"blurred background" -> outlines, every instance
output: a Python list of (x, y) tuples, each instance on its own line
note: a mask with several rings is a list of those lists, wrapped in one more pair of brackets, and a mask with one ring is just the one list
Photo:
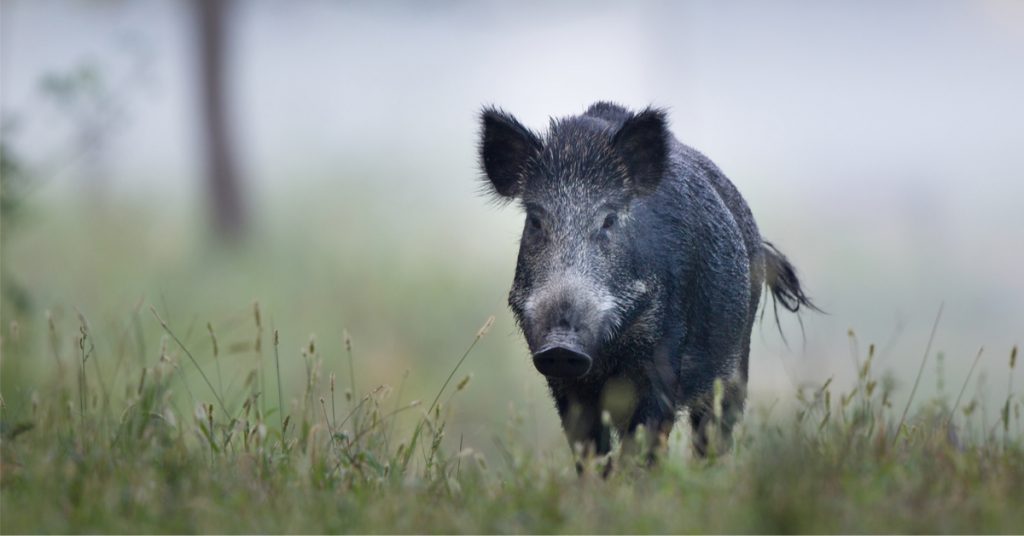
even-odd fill
[[(892, 371), (905, 396), (918, 369), (940, 304), (945, 306), (921, 389), (956, 394), (980, 346), (985, 348), (975, 389), (1003, 395), (1007, 357), (1024, 332), (1024, 3), (1012, 0), (833, 3), (783, 2), (433, 2), (101, 0), (4, 0), (0, 5), (0, 111), (2, 115), (2, 308), (4, 344), (34, 345), (34, 360), (3, 361), (2, 389), (8, 407), (28, 399), (36, 382), (54, 370), (53, 357), (70, 360), (80, 312), (92, 326), (101, 367), (119, 367), (127, 346), (143, 367), (159, 358), (161, 330), (149, 310), (152, 305), (208, 366), (213, 366), (208, 321), (219, 337), (228, 387), (238, 389), (245, 372), (270, 358), (254, 346), (253, 303), (259, 303), (264, 333), (279, 328), (286, 399), (299, 395), (306, 375), (300, 350), (314, 336), (326, 369), (350, 384), (343, 332), (351, 333), (357, 391), (408, 377), (403, 398), (431, 398), (489, 315), (497, 321), (458, 374), (474, 374), (452, 419), (458, 435), (484, 445), (512, 413), (521, 417), (541, 444), (561, 444), (561, 434), (542, 379), (533, 369), (506, 305), (523, 217), (515, 207), (496, 208), (479, 195), (476, 115), (482, 105), (497, 104), (540, 131), (550, 117), (579, 113), (595, 100), (668, 108), (676, 137), (714, 159), (747, 198), (763, 233), (795, 262), (813, 299), (829, 314), (808, 314), (781, 318), (788, 345), (776, 331), (770, 312), (755, 330), (750, 395), (757, 403), (790, 402), (796, 386), (851, 379), (870, 342), (878, 346), (874, 368)], [(49, 317), (63, 340), (47, 344)]]

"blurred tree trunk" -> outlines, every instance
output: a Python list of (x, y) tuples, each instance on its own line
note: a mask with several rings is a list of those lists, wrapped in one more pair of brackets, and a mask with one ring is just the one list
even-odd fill
[(192, 0), (198, 27), (198, 81), (200, 85), (200, 109), (206, 155), (206, 173), (209, 191), (212, 222), (218, 235), (223, 239), (234, 240), (240, 239), (245, 229), (246, 217), (240, 178), (236, 163), (227, 107), (225, 85), (225, 59), (228, 24), (229, 0)]

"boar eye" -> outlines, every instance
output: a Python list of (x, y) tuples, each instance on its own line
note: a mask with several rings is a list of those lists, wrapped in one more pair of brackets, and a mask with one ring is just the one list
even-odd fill
[(533, 215), (529, 215), (527, 218), (527, 223), (529, 228), (534, 231), (542, 231), (542, 224), (540, 220), (537, 216)]
[(608, 230), (612, 228), (616, 225), (618, 221), (618, 217), (616, 213), (609, 213), (605, 218), (602, 225), (602, 230)]

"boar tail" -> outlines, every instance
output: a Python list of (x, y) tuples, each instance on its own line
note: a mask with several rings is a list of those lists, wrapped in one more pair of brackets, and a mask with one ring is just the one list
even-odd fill
[[(794, 267), (788, 259), (770, 242), (764, 241), (762, 247), (765, 258), (765, 284), (771, 292), (776, 325), (783, 340), (788, 345), (778, 315), (778, 308), (780, 304), (788, 311), (796, 313), (802, 308), (820, 312), (824, 312), (815, 305), (805, 293), (802, 287)], [(804, 332), (802, 319), (798, 316), (802, 336)], [(763, 319), (765, 307), (761, 314)]]
[(820, 308), (813, 304), (802, 288), (794, 267), (788, 259), (770, 242), (764, 241), (763, 246), (765, 257), (765, 282), (772, 294), (774, 302), (791, 312), (797, 312), (803, 308), (821, 312)]

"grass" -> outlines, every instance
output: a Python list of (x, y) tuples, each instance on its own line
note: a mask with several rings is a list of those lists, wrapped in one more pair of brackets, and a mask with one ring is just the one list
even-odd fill
[[(204, 242), (202, 230), (128, 202), (94, 214), (43, 206), (14, 233), (5, 226), (4, 273), (22, 283), (33, 306), (19, 313), (8, 295), (0, 296), (0, 533), (35, 532), (849, 532), (1024, 532), (1024, 465), (1019, 394), (1015, 391), (1016, 354), (1006, 361), (1010, 332), (977, 354), (962, 347), (987, 333), (964, 321), (964, 303), (950, 300), (933, 347), (974, 359), (955, 362), (925, 347), (926, 332), (907, 330), (895, 346), (881, 329), (882, 348), (861, 350), (851, 333), (852, 366), (847, 364), (841, 329), (838, 344), (820, 323), (840, 315), (809, 319), (807, 333), (852, 372), (824, 382), (838, 360), (814, 350), (803, 362), (777, 362), (759, 338), (752, 365), (752, 398), (731, 452), (711, 460), (693, 459), (682, 419), (671, 436), (669, 453), (651, 470), (622, 459), (609, 479), (577, 474), (543, 383), (531, 367), (504, 304), (520, 221), (514, 217), (493, 225), (494, 212), (455, 216), (447, 223), (399, 205), (322, 195), (326, 207), (268, 213), (251, 246), (230, 254)], [(774, 395), (761, 373), (783, 368), (792, 373), (793, 387)], [(1013, 322), (981, 313), (974, 321), (999, 326)], [(925, 380), (937, 368), (939, 389)], [(849, 322), (877, 321), (861, 315)]]
[[(731, 453), (707, 461), (688, 454), (686, 432), (677, 426), (669, 453), (657, 467), (649, 470), (622, 458), (609, 480), (598, 478), (594, 467), (577, 477), (568, 450), (548, 453), (531, 444), (524, 416), (513, 414), (493, 439), (498, 455), (491, 457), (447, 433), (461, 394), (474, 386), (461, 368), (493, 323), (493, 317), (468, 342), (464, 354), (447, 362), (449, 373), (428, 404), (402, 398), (402, 377), (395, 388), (380, 384), (357, 394), (353, 377), (323, 376), (325, 358), (312, 338), (298, 352), (307, 374), (301, 391), (268, 400), (267, 390), (283, 390), (278, 364), (282, 358), (279, 333), (271, 333), (275, 369), (261, 358), (248, 373), (229, 378), (217, 374), (219, 350), (203, 360), (155, 309), (150, 319), (164, 334), (143, 344), (99, 344), (87, 318), (79, 314), (75, 326), (63, 326), (50, 319), (40, 325), (58, 366), (35, 384), (4, 392), (0, 532), (916, 532), (1021, 532), (1024, 522), (1024, 445), (1021, 441), (1020, 399), (1011, 390), (1017, 350), (1010, 355), (1007, 399), (995, 420), (985, 418), (978, 398), (950, 405), (942, 398), (916, 403), (906, 418), (893, 408), (893, 380), (873, 375), (874, 345), (858, 360), (858, 380), (844, 390), (831, 383), (796, 392), (793, 404), (750, 407)], [(4, 374), (17, 374), (15, 363), (48, 357), (25, 335), (37, 326), (19, 326), (3, 337)], [(253, 307), (249, 353), (263, 352), (259, 305)], [(132, 348), (159, 348), (156, 359), (130, 359)], [(349, 376), (357, 372), (349, 353)], [(123, 325), (132, 326), (138, 311)]]

